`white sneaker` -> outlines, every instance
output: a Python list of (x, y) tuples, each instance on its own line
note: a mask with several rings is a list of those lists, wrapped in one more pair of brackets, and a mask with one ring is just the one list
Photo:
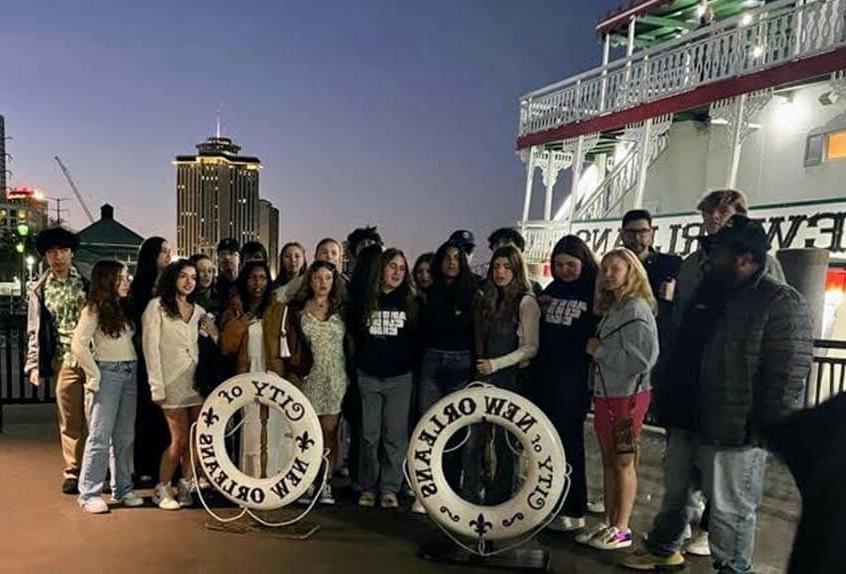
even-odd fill
[(632, 534), (630, 529), (621, 530), (613, 526), (609, 526), (599, 534), (590, 540), (589, 545), (594, 548), (602, 550), (614, 550), (631, 547), (632, 543)]
[(334, 505), (336, 501), (333, 495), (331, 485), (327, 482), (324, 486), (320, 494), (318, 501), (320, 504), (329, 505)]
[(157, 505), (160, 509), (167, 510), (179, 510), (181, 507), (179, 503), (174, 496), (173, 491), (171, 486), (166, 484), (161, 483), (157, 485), (156, 484), (155, 493), (152, 498), (153, 503)]
[(177, 499), (180, 507), (191, 507), (194, 503), (191, 493), (192, 489), (192, 481), (183, 478), (178, 481), (177, 492)]
[(709, 543), (709, 532), (701, 531), (694, 537), (691, 540), (685, 547), (685, 553), (693, 555), (706, 557), (711, 555)]
[(587, 523), (584, 518), (577, 518), (561, 515), (551, 521), (547, 527), (549, 530), (557, 532), (569, 532), (583, 529)]
[(609, 525), (603, 522), (600, 522), (584, 530), (574, 538), (576, 542), (582, 544), (589, 544), (592, 539), (607, 529)]
[(411, 506), (410, 510), (412, 513), (425, 515), (426, 511), (419, 499), (415, 498)]
[(80, 501), (79, 504), (85, 512), (93, 514), (102, 514), (110, 512), (108, 505), (101, 497), (94, 497), (84, 501)]
[(111, 498), (116, 503), (131, 508), (143, 506), (145, 502), (143, 498), (137, 495), (134, 491), (130, 491), (121, 498), (119, 499)]
[(587, 503), (587, 508), (588, 512), (595, 514), (605, 514), (605, 508), (604, 501), (601, 499), (598, 500), (589, 500)]

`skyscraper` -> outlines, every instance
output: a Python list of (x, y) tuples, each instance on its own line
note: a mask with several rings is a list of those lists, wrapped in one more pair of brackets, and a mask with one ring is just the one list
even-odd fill
[(279, 210), (273, 206), (271, 202), (264, 199), (259, 199), (259, 230), (258, 239), (267, 247), (271, 271), (275, 278), (278, 272), (279, 240)]
[(219, 240), (228, 237), (236, 239), (240, 244), (257, 238), (259, 231), (259, 172), (262, 166), (259, 158), (239, 155), (241, 148), (229, 138), (221, 137), (219, 131), (217, 135), (196, 146), (198, 151), (197, 155), (182, 155), (176, 157), (177, 175), (177, 252), (179, 256), (186, 257), (196, 253), (212, 254)]
[(7, 188), (6, 179), (6, 162), (5, 139), (5, 121), (3, 115), (0, 113), (0, 194), (5, 194)]

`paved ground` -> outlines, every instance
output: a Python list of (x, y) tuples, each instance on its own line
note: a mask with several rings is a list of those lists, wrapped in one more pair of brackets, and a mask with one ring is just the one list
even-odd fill
[[(437, 533), (427, 519), (403, 512), (363, 511), (346, 499), (335, 509), (321, 509), (307, 518), (309, 524), (321, 526), (319, 531), (306, 541), (283, 539), (268, 533), (236, 534), (209, 530), (205, 525), (211, 521), (202, 508), (168, 513), (152, 507), (117, 510), (106, 516), (84, 515), (72, 499), (59, 493), (60, 456), (51, 413), (43, 407), (7, 408), (5, 434), (0, 434), (0, 572), (118, 572), (125, 574), (137, 572), (222, 573), (282, 572), (455, 573), (488, 572), (487, 568), (450, 566), (429, 562), (417, 557), (419, 546)], [(790, 548), (798, 510), (798, 494), (784, 470), (775, 464), (768, 474), (767, 496), (760, 517), (755, 569), (759, 574), (782, 573)], [(542, 533), (538, 543), (551, 551), (553, 572), (583, 574), (623, 571), (614, 566), (615, 553), (602, 553), (577, 546), (569, 535)], [(640, 470), (641, 488), (633, 523), (637, 533), (642, 533), (648, 526), (660, 500), (660, 459), (664, 438), (656, 435), (647, 440)], [(708, 559), (692, 559), (687, 572), (699, 574), (711, 571)], [(591, 473), (592, 491), (599, 492), (598, 472)], [(591, 468), (597, 472), (595, 445), (591, 444)]]

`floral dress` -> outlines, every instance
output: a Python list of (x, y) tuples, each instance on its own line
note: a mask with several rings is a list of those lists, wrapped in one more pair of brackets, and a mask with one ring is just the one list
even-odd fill
[(345, 327), (339, 314), (334, 314), (323, 322), (304, 311), (302, 318), (302, 329), (310, 344), (314, 358), (314, 363), (308, 376), (303, 380), (302, 390), (315, 409), (318, 415), (334, 415), (339, 413), (348, 382), (345, 365), (344, 345)]

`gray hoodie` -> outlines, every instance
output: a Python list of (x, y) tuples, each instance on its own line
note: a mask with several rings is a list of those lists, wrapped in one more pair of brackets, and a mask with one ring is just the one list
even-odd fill
[(612, 307), (599, 324), (597, 338), (602, 342), (595, 354), (592, 376), (594, 397), (627, 397), (637, 392), (650, 389), (649, 373), (656, 363), (659, 353), (658, 332), (654, 314), (646, 301), (639, 296), (622, 304)]

